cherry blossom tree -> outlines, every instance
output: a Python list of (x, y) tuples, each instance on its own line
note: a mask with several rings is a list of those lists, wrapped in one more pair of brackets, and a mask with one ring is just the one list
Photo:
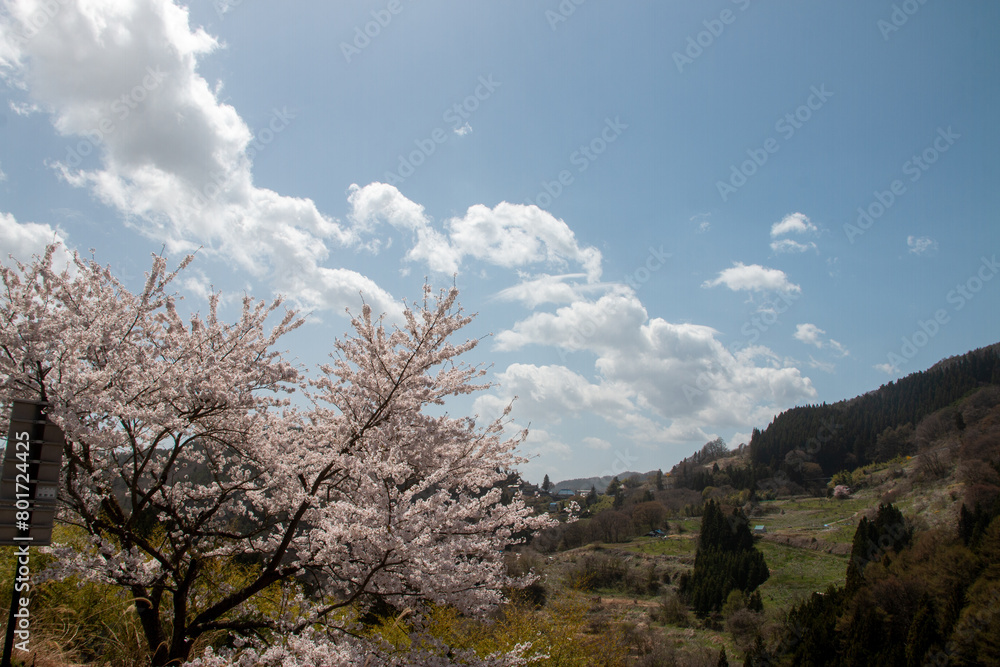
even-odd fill
[[(366, 306), (351, 322), (353, 335), (334, 342), (331, 363), (309, 378), (275, 350), (280, 338), (303, 323), (277, 301), (269, 304), (244, 298), (240, 317), (230, 324), (221, 320), (219, 296), (211, 296), (207, 315), (180, 316), (170, 288), (190, 257), (171, 273), (162, 257), (155, 257), (141, 293), (133, 294), (104, 267), (77, 256), (65, 271), (54, 267), (55, 245), (32, 263), (0, 268), (0, 395), (49, 401), (48, 416), (67, 434), (59, 499), (61, 520), (83, 529), (89, 544), (55, 545), (61, 574), (120, 585), (131, 594), (155, 666), (194, 660), (193, 664), (454, 664), (515, 665), (523, 648), (483, 658), (453, 650), (418, 632), (428, 604), (449, 604), (468, 614), (482, 614), (502, 601), (502, 587), (528, 583), (506, 575), (502, 557), (505, 548), (551, 521), (534, 515), (520, 500), (501, 503), (502, 480), (523, 461), (514, 451), (524, 437), (503, 438), (506, 415), (484, 427), (444, 411), (449, 397), (485, 389), (483, 368), (457, 361), (478, 342), (452, 343), (453, 335), (471, 320), (456, 303), (457, 289), (435, 294), (426, 286), (422, 302), (407, 305), (401, 326), (388, 326)], [(372, 604), (404, 614), (415, 634), (406, 651), (383, 645), (359, 632), (359, 615)], [(200, 637), (229, 636), (238, 648), (194, 656), (191, 648)], [(298, 407), (289, 400), (294, 392), (303, 397)]]

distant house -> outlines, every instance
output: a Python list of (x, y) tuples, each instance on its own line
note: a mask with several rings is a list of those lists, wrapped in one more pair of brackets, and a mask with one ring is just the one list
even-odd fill
[(548, 507), (550, 508), (547, 510), (551, 513), (558, 512), (559, 510), (559, 503), (557, 502), (550, 502)]
[(558, 489), (556, 496), (562, 498), (566, 498), (574, 496), (577, 493), (571, 489)]
[(766, 534), (766, 529), (765, 525), (755, 525), (754, 530), (753, 529), (754, 534)]
[(576, 495), (583, 497), (585, 497), (590, 494), (590, 489), (577, 489), (575, 492)]

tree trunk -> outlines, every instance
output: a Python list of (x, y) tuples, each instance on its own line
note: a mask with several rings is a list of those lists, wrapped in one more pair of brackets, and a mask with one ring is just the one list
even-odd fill
[(139, 586), (132, 586), (132, 592), (137, 614), (139, 618), (148, 646), (153, 655), (152, 660), (152, 665), (157, 666), (165, 665), (168, 658), (168, 648), (159, 616), (160, 591), (149, 595), (145, 589)]

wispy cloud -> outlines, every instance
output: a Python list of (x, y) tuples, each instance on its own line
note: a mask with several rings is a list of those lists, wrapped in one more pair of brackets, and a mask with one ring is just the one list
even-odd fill
[(817, 245), (813, 242), (801, 243), (792, 239), (782, 239), (780, 240), (771, 242), (770, 246), (772, 250), (777, 253), (799, 253), (817, 249)]
[(780, 221), (773, 224), (770, 232), (773, 239), (783, 235), (790, 234), (818, 233), (818, 228), (808, 217), (801, 213), (793, 213), (786, 216)]
[(849, 356), (849, 351), (840, 343), (832, 338), (824, 339), (823, 336), (826, 331), (811, 323), (803, 323), (796, 326), (796, 330), (793, 336), (795, 339), (807, 344), (812, 345), (820, 349), (829, 349), (839, 357)]
[(801, 213), (794, 213), (786, 216), (780, 221), (773, 224), (770, 233), (773, 240), (769, 246), (775, 253), (799, 253), (818, 249), (815, 242), (802, 242), (787, 238), (781, 239), (777, 238), (788, 234), (802, 235), (806, 234), (815, 235), (819, 233), (819, 229), (808, 217)]
[(907, 243), (910, 253), (920, 256), (932, 254), (938, 250), (938, 242), (928, 237), (915, 237), (911, 235), (907, 237)]

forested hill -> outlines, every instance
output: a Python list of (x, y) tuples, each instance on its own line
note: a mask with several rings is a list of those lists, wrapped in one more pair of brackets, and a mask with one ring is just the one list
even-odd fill
[(793, 408), (780, 414), (764, 430), (754, 429), (750, 444), (750, 456), (755, 469), (766, 467), (772, 471), (793, 470), (802, 476), (803, 461), (817, 464), (827, 478), (836, 472), (907, 453), (920, 435), (913, 430), (922, 418), (952, 403), (976, 388), (991, 384), (1000, 385), (1000, 343), (948, 359), (925, 371), (914, 373), (856, 398), (836, 403)]

